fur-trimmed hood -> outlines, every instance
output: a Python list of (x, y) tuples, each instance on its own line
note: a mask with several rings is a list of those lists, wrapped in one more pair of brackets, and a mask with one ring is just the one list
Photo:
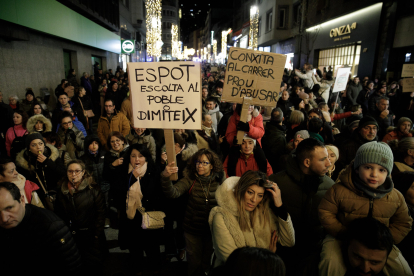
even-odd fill
[(234, 189), (238, 182), (240, 178), (240, 177), (235, 176), (227, 178), (221, 185), (220, 185), (216, 191), (216, 199), (219, 206), (225, 209), (233, 215), (237, 217), (239, 216), (238, 211), (237, 203), (236, 199), (234, 195)]
[[(82, 181), (78, 188), (78, 192), (80, 192), (88, 187), (90, 188), (88, 189), (92, 189), (94, 184), (96, 184), (92, 176), (90, 176), (86, 178), (82, 180)], [(68, 180), (67, 177), (65, 177), (60, 181), (59, 182), (60, 187), (61, 185), (61, 190), (64, 195), (65, 193), (65, 195), (69, 193), (68, 184), (67, 185)]]
[[(18, 153), (16, 157), (16, 164), (26, 170), (32, 171), (36, 168), (31, 164), (28, 163), (29, 155), (28, 157), (29, 152), (25, 149)], [(51, 161), (55, 161), (58, 157), (59, 159), (59, 152), (57, 148), (52, 145), (48, 144), (46, 145), (45, 146), (45, 150), (44, 154), (47, 158), (53, 160)]]
[[(186, 143), (186, 145), (185, 149), (181, 152), (183, 162), (184, 161), (186, 161), (190, 159), (198, 150), (198, 148), (196, 144), (190, 143)], [(164, 146), (162, 148), (162, 152), (166, 151), (166, 148), (165, 143)]]
[(26, 124), (26, 128), (29, 133), (30, 134), (36, 132), (35, 127), (36, 123), (39, 121), (41, 121), (45, 126), (45, 130), (44, 128), (43, 132), (48, 132), (52, 131), (52, 125), (51, 121), (41, 114), (37, 114), (39, 115), (34, 115), (30, 117)]

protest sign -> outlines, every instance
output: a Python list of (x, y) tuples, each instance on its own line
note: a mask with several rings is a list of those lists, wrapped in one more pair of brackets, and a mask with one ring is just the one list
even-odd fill
[(335, 81), (334, 87), (332, 92), (339, 92), (345, 90), (349, 79), (349, 75), (351, 68), (349, 67), (345, 67), (347, 68), (340, 68), (338, 69)]
[(219, 69), (215, 66), (211, 67), (211, 70), (209, 71), (213, 72), (217, 72), (218, 70)]
[(243, 97), (251, 97), (251, 105), (276, 106), (279, 95), (280, 86), (282, 81), (283, 73), (286, 60), (286, 55), (264, 52), (232, 47), (229, 52), (225, 79), (224, 83), (222, 100), (228, 102), (243, 103)]
[(401, 92), (414, 92), (414, 78), (406, 78), (404, 79), (403, 80), (403, 84), (402, 82), (403, 87), (403, 91)]
[(129, 77), (134, 125), (141, 128), (178, 129), (201, 129), (201, 118), (202, 114), (201, 101), (201, 69), (199, 63), (189, 61), (179, 62), (146, 62), (128, 63), (128, 71)]
[[(133, 118), (135, 127), (144, 128), (153, 128), (164, 129), (164, 131), (168, 163), (176, 162), (175, 146), (173, 129), (201, 129), (202, 114), (201, 99), (201, 70), (199, 62), (147, 62), (128, 63), (128, 70), (131, 97)], [(178, 173), (170, 175), (170, 180), (178, 180)]]
[(403, 67), (401, 77), (414, 77), (414, 64), (403, 64)]

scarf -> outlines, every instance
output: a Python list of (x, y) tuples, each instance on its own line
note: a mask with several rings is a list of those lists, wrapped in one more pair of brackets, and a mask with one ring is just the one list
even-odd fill
[(213, 128), (209, 128), (203, 125), (202, 124), (202, 129), (208, 137), (211, 137), (211, 133), (213, 130)]
[(367, 185), (362, 181), (357, 173), (353, 170), (351, 175), (352, 181), (355, 187), (369, 197), (373, 199), (380, 199), (387, 195), (387, 194), (393, 190), (394, 186), (394, 185), (390, 177), (387, 176), (387, 177), (384, 183), (380, 186), (376, 188), (372, 188)]
[(74, 193), (78, 192), (79, 185), (82, 183), (83, 179), (77, 183), (72, 184), (69, 180), (68, 183), (68, 188), (71, 195), (73, 196)]
[[(126, 211), (128, 219), (134, 219), (136, 212), (137, 209), (142, 207), (142, 201), (143, 195), (141, 189), (140, 182), (140, 178), (141, 178), (145, 175), (147, 168), (147, 162), (145, 162), (145, 164), (140, 167), (139, 176), (134, 184), (129, 183), (130, 186), (127, 193), (126, 204)], [(128, 171), (129, 175), (134, 169), (130, 162)], [(133, 175), (134, 174), (131, 174), (130, 179), (130, 181)]]
[[(145, 162), (140, 168), (138, 177), (141, 178), (144, 176), (147, 170), (147, 162)], [(129, 174), (135, 169), (131, 164), (130, 162), (129, 165), (128, 174)]]

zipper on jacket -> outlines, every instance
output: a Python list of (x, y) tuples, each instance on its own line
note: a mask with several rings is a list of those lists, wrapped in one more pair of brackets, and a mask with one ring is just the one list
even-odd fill
[(374, 200), (375, 199), (371, 198), (369, 204), (369, 210), (368, 217), (372, 217), (373, 213), (373, 204)]

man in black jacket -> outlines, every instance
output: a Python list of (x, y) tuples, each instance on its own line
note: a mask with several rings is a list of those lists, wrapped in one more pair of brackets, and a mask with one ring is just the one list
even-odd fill
[(0, 258), (3, 265), (1, 271), (2, 275), (20, 275), (41, 274), (42, 276), (49, 275), (77, 275), (81, 270), (81, 262), (77, 247), (70, 233), (68, 228), (63, 221), (52, 212), (29, 204), (25, 205), (24, 196), (20, 195), (20, 190), (15, 184), (3, 181), (0, 185), (0, 243), (2, 247), (0, 251)]
[(265, 129), (265, 133), (262, 139), (263, 150), (269, 163), (272, 167), (273, 173), (281, 171), (278, 167), (279, 160), (282, 155), (286, 153), (286, 136), (285, 138), (286, 127), (282, 125), (284, 117), (284, 113), (282, 112), (281, 108), (277, 107), (272, 110), (271, 116), (271, 120), (266, 124)]
[(381, 141), (387, 132), (388, 127), (393, 126), (394, 126), (393, 120), (395, 116), (389, 109), (389, 98), (387, 97), (381, 97), (377, 99), (375, 111), (372, 113), (372, 117), (378, 122), (379, 129), (378, 132), (378, 137)]

